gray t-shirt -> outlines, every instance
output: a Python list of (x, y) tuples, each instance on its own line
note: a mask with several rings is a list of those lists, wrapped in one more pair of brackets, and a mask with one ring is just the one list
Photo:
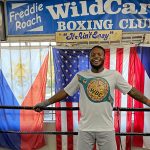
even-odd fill
[(104, 69), (103, 71), (99, 73), (94, 73), (90, 71), (92, 70), (81, 71), (76, 74), (72, 80), (64, 89), (67, 94), (71, 96), (73, 96), (79, 89), (80, 91), (79, 106), (80, 108), (81, 116), (79, 124), (79, 130), (86, 131), (110, 131), (114, 130), (112, 112), (113, 109), (114, 89), (118, 89), (124, 94), (126, 94), (131, 90), (132, 86), (126, 82), (119, 72), (112, 70)]

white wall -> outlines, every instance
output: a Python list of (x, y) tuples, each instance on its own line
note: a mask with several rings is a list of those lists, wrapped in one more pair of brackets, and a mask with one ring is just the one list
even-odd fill
[[(45, 135), (45, 139), (46, 145), (45, 146), (39, 149), (40, 150), (56, 150), (56, 136), (55, 135), (47, 134)], [(56, 131), (55, 127), (55, 123), (45, 123), (44, 126), (44, 131)]]

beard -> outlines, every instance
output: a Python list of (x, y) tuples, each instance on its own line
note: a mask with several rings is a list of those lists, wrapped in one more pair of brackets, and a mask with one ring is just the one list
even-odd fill
[(96, 66), (93, 64), (92, 63), (90, 60), (91, 67), (96, 70), (98, 70), (104, 66), (104, 62), (103, 60), (101, 64), (97, 66), (96, 64)]

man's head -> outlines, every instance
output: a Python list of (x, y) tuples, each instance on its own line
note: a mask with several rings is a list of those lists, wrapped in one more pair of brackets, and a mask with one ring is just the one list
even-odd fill
[(92, 68), (97, 70), (103, 68), (105, 57), (105, 49), (103, 47), (99, 46), (95, 46), (91, 49), (90, 56), (90, 63), (92, 67)]

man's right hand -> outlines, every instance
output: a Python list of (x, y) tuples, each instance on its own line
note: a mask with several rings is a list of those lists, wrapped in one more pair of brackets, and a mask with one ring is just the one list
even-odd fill
[(52, 104), (60, 101), (68, 96), (69, 96), (64, 90), (63, 88), (62, 90), (61, 90), (55, 94), (55, 95), (48, 99), (42, 102), (37, 104), (34, 106), (33, 107), (34, 110), (38, 112), (39, 112), (43, 111), (45, 107)]
[(33, 108), (35, 111), (39, 112), (43, 111), (45, 107), (49, 105), (51, 103), (47, 100), (44, 101), (35, 105)]
[(43, 111), (43, 110), (45, 107), (44, 103), (40, 103), (36, 104), (33, 108), (35, 111), (39, 112)]

